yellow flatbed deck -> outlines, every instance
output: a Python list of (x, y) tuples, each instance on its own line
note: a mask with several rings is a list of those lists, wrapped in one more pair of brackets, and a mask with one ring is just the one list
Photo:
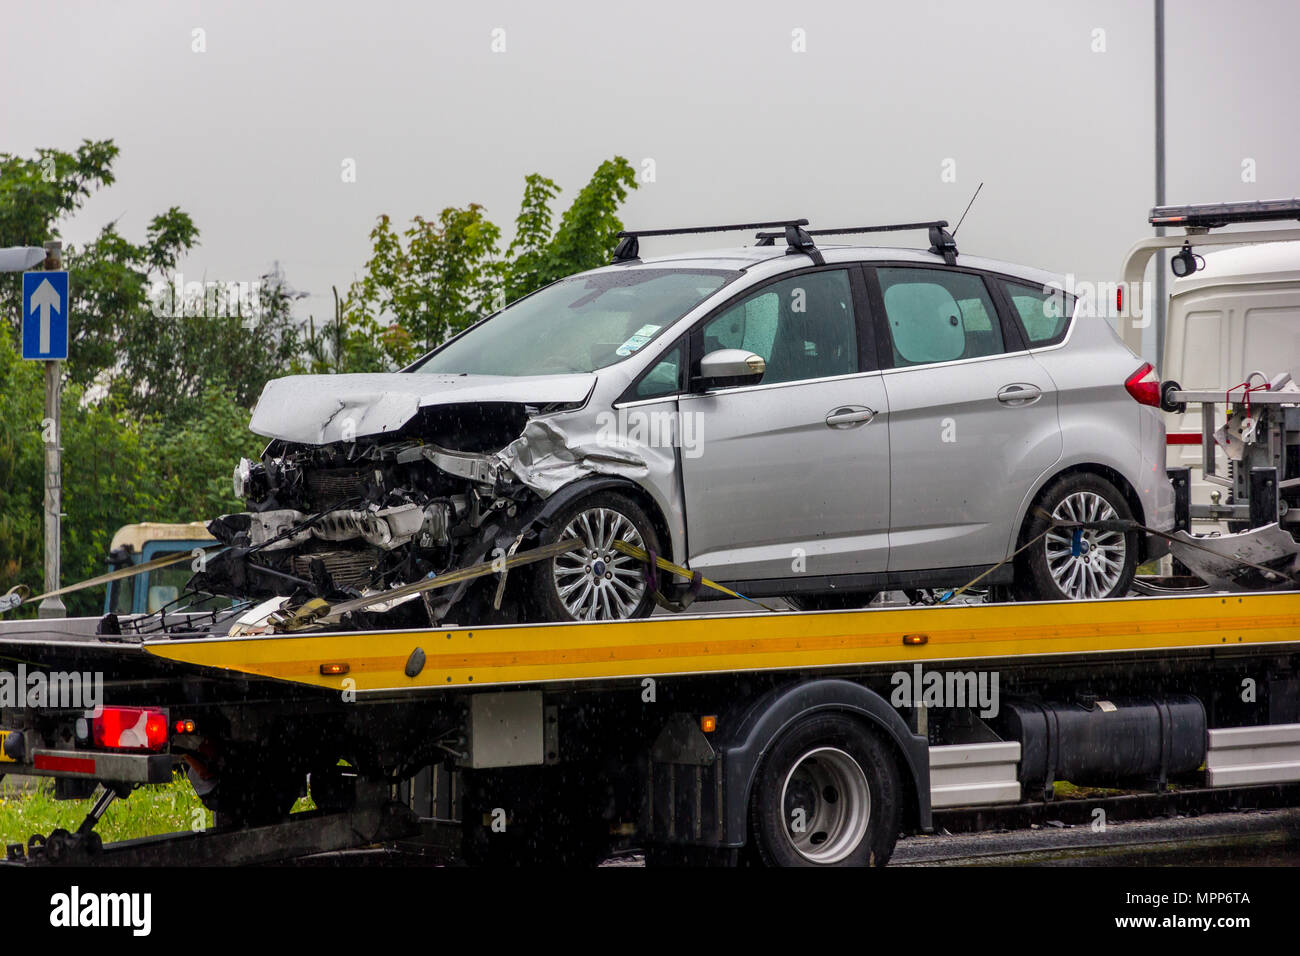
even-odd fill
[[(178, 662), (342, 691), (370, 694), (528, 683), (882, 665), (942, 661), (978, 661), (1189, 650), (1248, 645), (1300, 645), (1300, 592), (1274, 592), (1067, 602), (869, 609), (856, 611), (659, 617), (636, 621), (532, 625), (157, 640), (145, 643), (147, 653)], [(406, 675), (407, 662), (418, 647), (425, 653), (424, 666), (414, 678)], [(324, 676), (320, 671), (325, 664), (347, 664), (346, 674)]]

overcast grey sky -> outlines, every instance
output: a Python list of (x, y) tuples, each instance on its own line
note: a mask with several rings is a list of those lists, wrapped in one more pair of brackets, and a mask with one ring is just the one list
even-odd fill
[[(249, 280), (279, 259), (291, 283), (312, 293), (300, 312), (329, 315), (330, 284), (345, 287), (361, 270), (375, 216), (434, 216), (442, 207), (478, 201), (509, 235), (526, 173), (550, 175), (572, 196), (602, 159), (620, 153), (638, 167), (652, 158), (656, 177), (628, 199), (623, 221), (643, 228), (802, 215), (822, 226), (959, 216), (979, 181), (987, 185), (959, 236), (963, 250), (1105, 281), (1116, 278), (1126, 248), (1144, 234), (1153, 195), (1152, 2), (730, 2), (223, 2), (190, 0), (60, 3), (7, 3), (0, 41), (0, 150), (28, 154), (41, 145), (69, 150), (84, 138), (113, 138), (122, 149), (115, 186), (96, 195), (63, 231), (64, 241), (83, 242), (111, 218), (136, 239), (152, 215), (177, 204), (196, 218), (203, 244), (181, 266), (188, 279)], [(1168, 0), (1168, 196), (1175, 203), (1300, 195), (1300, 127), (1298, 123), (1300, 6), (1290, 0)], [(659, 240), (647, 253), (686, 247), (689, 240)], [(356, 182), (342, 181), (347, 159), (356, 163)], [(505, 52), (492, 50), (497, 29), (504, 31)], [(1254, 182), (1242, 181), (1245, 161), (1253, 160)], [(200, 29), (206, 52), (193, 52)]]

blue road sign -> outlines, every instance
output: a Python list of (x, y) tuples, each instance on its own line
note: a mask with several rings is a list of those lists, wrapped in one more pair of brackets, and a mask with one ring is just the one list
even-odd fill
[(22, 323), (23, 333), (22, 358), (39, 360), (66, 359), (68, 355), (69, 327), (69, 284), (67, 271), (37, 271), (23, 273)]

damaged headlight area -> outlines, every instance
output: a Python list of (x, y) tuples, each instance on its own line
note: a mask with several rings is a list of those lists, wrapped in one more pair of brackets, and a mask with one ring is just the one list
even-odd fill
[[(218, 517), (207, 527), (227, 549), (209, 560), (191, 582), (191, 587), (250, 601), (285, 595), (295, 603), (317, 598), (332, 602), (368, 595), (492, 558), (515, 543), (541, 505), (543, 495), (519, 480), (511, 469), (512, 455), (502, 453), (520, 438), (531, 416), (543, 409), (508, 403), (426, 408), (395, 432), (315, 446), (275, 439), (258, 461), (244, 459), (234, 468), (233, 489), (248, 510)], [(450, 607), (467, 596), (461, 585), (411, 598), (386, 611), (381, 623), (371, 612), (355, 626), (426, 626), (439, 623)]]

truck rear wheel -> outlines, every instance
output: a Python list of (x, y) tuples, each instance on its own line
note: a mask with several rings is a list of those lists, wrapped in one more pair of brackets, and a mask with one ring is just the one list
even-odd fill
[(886, 864), (893, 851), (901, 824), (902, 786), (896, 761), (881, 740), (856, 719), (841, 714), (819, 714), (804, 718), (778, 740), (759, 768), (750, 806), (750, 831), (761, 861), (770, 866), (878, 866)]

